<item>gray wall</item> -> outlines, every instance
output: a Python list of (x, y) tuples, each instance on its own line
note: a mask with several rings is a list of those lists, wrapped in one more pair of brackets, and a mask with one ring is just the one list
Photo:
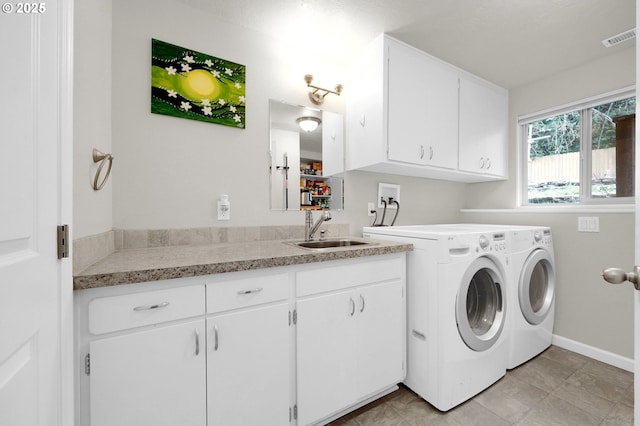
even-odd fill
[[(541, 210), (537, 214), (534, 208), (523, 210), (508, 210), (516, 207), (518, 160), (517, 116), (527, 114), (573, 102), (616, 89), (635, 84), (635, 46), (599, 61), (582, 66), (510, 91), (510, 179), (506, 182), (467, 185), (465, 194), (467, 211), (461, 214), (461, 219), (466, 222), (523, 224), (552, 226), (553, 234), (557, 277), (556, 321), (554, 333), (559, 336), (633, 359), (633, 291), (631, 285), (617, 286), (607, 285), (601, 278), (601, 270), (614, 265), (630, 271), (634, 263), (634, 219), (633, 206), (626, 206), (626, 212), (591, 209), (574, 210), (567, 208)], [(578, 216), (599, 216), (601, 233), (585, 233), (577, 231)]]

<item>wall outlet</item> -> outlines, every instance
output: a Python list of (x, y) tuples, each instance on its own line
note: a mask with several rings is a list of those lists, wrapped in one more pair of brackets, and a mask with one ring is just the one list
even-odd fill
[(374, 202), (368, 202), (368, 207), (367, 214), (370, 218), (371, 217), (375, 216), (375, 213), (374, 213), (376, 209), (375, 204)]
[(389, 202), (390, 199), (398, 202), (399, 205), (400, 201), (400, 185), (394, 184), (382, 183), (378, 183), (378, 208), (383, 208), (384, 206), (383, 199), (387, 204), (387, 208), (396, 209), (396, 205)]
[(599, 233), (599, 217), (578, 217), (578, 232), (590, 232)]
[(217, 219), (220, 220), (230, 220), (230, 203), (227, 195), (223, 194), (217, 204)]

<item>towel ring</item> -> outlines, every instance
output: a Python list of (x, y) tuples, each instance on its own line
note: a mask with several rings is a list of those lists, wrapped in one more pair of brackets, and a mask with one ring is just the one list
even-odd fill
[[(93, 181), (92, 188), (96, 191), (101, 190), (106, 182), (111, 172), (112, 167), (113, 157), (111, 154), (106, 154), (94, 148), (93, 151), (93, 162), (96, 163), (100, 162)], [(98, 183), (102, 170), (106, 162), (108, 162), (108, 167), (105, 175), (99, 184)]]

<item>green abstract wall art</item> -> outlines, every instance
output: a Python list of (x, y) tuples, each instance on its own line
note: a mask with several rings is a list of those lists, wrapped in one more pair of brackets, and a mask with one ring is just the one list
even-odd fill
[(182, 118), (202, 121), (241, 128), (245, 128), (245, 99), (246, 66), (158, 40), (152, 38), (151, 103), (151, 112)]

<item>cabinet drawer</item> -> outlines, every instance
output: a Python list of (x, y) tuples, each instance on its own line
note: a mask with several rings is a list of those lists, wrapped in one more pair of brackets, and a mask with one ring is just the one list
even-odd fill
[(179, 288), (97, 298), (90, 301), (88, 306), (89, 320), (89, 331), (93, 334), (99, 334), (117, 331), (200, 315), (204, 315), (205, 309), (205, 297), (204, 286), (190, 286)]
[(284, 300), (288, 299), (289, 293), (289, 278), (288, 274), (277, 274), (266, 276), (234, 280), (216, 283), (210, 283), (206, 285), (207, 291), (207, 313), (213, 313), (225, 311)]
[(381, 260), (379, 259), (357, 263), (352, 263), (341, 265), (301, 271), (296, 273), (296, 296), (300, 297), (368, 284), (396, 279), (404, 277), (406, 265), (404, 256), (400, 256)]

